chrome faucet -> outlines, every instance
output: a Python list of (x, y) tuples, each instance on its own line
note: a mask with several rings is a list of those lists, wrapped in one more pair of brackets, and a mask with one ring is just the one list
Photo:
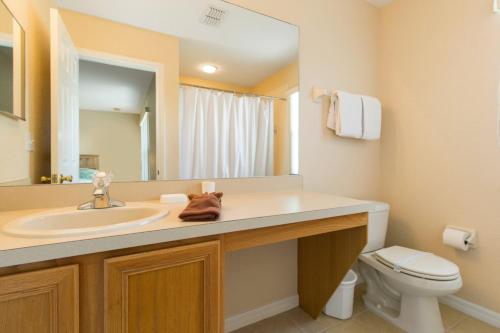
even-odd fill
[(82, 204), (77, 207), (78, 210), (97, 209), (102, 209), (116, 207), (121, 207), (125, 206), (125, 203), (121, 201), (111, 199), (109, 193), (109, 187), (111, 183), (112, 175), (101, 171), (98, 171), (93, 180), (94, 188), (93, 194), (94, 198), (93, 200), (86, 202)]

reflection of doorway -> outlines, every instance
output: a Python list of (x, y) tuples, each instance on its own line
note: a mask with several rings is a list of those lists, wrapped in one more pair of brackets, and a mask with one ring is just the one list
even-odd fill
[(98, 156), (99, 166), (101, 170), (113, 172), (115, 180), (122, 181), (151, 180), (155, 174), (155, 145), (154, 130), (156, 115), (156, 93), (155, 74), (150, 71), (144, 71), (131, 68), (84, 60), (79, 60), (79, 125), (80, 182), (90, 182), (96, 170), (82, 167), (81, 157), (89, 155)]
[[(150, 120), (151, 127), (150, 134), (153, 139), (149, 140), (150, 146), (155, 145), (155, 163), (151, 163), (151, 157), (149, 163), (151, 179), (163, 179), (166, 175), (166, 124), (163, 105), (164, 97), (163, 79), (164, 75), (163, 65), (158, 63), (90, 50), (76, 48), (57, 9), (51, 9), (51, 128), (51, 173), (57, 175), (72, 176), (76, 182), (79, 178), (80, 155), (79, 148), (79, 78), (79, 65), (81, 61), (91, 62), (150, 72), (155, 77), (155, 110), (156, 118), (154, 123)], [(120, 147), (126, 147), (126, 143), (121, 142)], [(136, 180), (142, 179), (140, 173)], [(140, 134), (139, 122), (137, 128)], [(106, 168), (101, 164), (100, 168)], [(154, 164), (155, 169), (151, 170)]]
[[(151, 73), (154, 77), (148, 92), (147, 101), (143, 106), (140, 113), (140, 122), (142, 122), (144, 114), (149, 110), (149, 113), (147, 121), (149, 125), (148, 130), (148, 141), (141, 144), (142, 148), (148, 147), (148, 155), (147, 164), (144, 158), (144, 168), (147, 169), (148, 178), (145, 178), (146, 172), (142, 173), (142, 164), (140, 177), (134, 180), (149, 180), (164, 179), (166, 176), (166, 168), (167, 156), (165, 135), (166, 135), (164, 108), (161, 107), (164, 99), (163, 78), (163, 66), (160, 64), (139, 59), (131, 58), (84, 49), (79, 49), (79, 60), (117, 67), (135, 71)], [(141, 165), (142, 163), (142, 154), (141, 156)]]

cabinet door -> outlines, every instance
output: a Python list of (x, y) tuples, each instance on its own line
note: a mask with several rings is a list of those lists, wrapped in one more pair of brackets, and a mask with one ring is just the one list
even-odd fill
[(221, 303), (220, 290), (221, 286), (220, 251), (220, 241), (207, 242), (126, 256), (105, 260), (105, 317), (106, 332), (136, 332), (147, 333), (151, 332), (166, 333), (219, 333), (221, 329)]
[(78, 332), (78, 265), (68, 266), (0, 277), (0, 332), (17, 333), (57, 333)]

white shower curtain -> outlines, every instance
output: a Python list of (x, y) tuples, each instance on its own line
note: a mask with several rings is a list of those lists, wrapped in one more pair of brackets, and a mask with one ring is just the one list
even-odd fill
[(263, 97), (241, 96), (229, 93), (193, 87), (181, 86), (180, 91), (179, 112), (180, 118), (179, 163), (181, 179), (220, 178), (268, 176), (273, 174), (273, 146), (274, 126), (273, 103), (272, 99)]

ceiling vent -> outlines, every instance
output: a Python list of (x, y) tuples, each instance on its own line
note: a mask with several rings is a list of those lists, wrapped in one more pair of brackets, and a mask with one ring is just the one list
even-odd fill
[(226, 13), (223, 9), (218, 8), (211, 6), (209, 6), (207, 10), (203, 16), (202, 15), (201, 22), (204, 24), (211, 26), (219, 26), (222, 21)]

